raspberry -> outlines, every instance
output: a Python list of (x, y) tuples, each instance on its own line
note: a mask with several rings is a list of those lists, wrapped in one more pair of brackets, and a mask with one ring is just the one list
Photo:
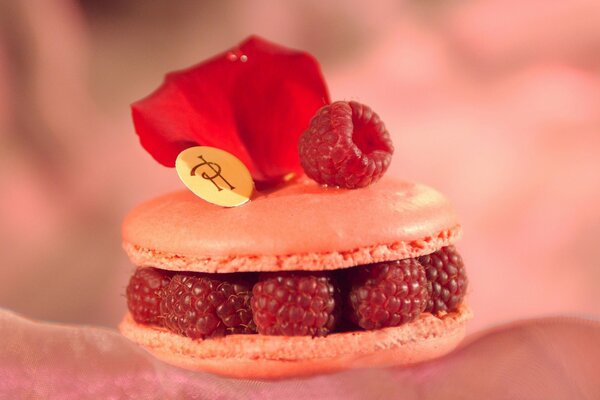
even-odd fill
[(389, 134), (379, 116), (367, 106), (354, 102), (338, 101), (321, 108), (312, 119), (308, 128), (299, 139), (299, 153), (301, 164), (306, 174), (318, 183), (352, 189), (364, 187), (378, 180), (385, 172), (389, 166), (394, 149)]
[(218, 336), (237, 333), (254, 333), (255, 329), (250, 308), (251, 289), (252, 283), (250, 279), (239, 274), (235, 277), (225, 276), (218, 274), (204, 274), (198, 273), (193, 275), (189, 274), (176, 274), (164, 290), (160, 307), (165, 326), (171, 331), (194, 339)]
[(253, 288), (252, 309), (258, 332), (262, 334), (271, 335), (298, 336), (304, 335), (319, 336), (324, 336), (333, 331), (339, 318), (340, 301), (338, 291), (330, 274), (322, 273), (285, 272), (287, 273), (263, 273)]
[(368, 330), (401, 325), (417, 318), (425, 308), (428, 297), (427, 281), (423, 266), (413, 258), (397, 261), (385, 262), (361, 266), (348, 270), (347, 275), (349, 287), (346, 311), (347, 317), (353, 322), (362, 328)]
[(462, 257), (459, 255), (454, 246), (447, 246), (429, 255), (418, 257), (419, 261), (425, 268), (428, 281), (431, 283), (430, 288), (430, 298), (427, 304), (425, 311), (435, 313), (452, 311), (457, 309), (465, 295), (468, 283)]
[(147, 268), (143, 267), (137, 269), (131, 278), (126, 289), (128, 308), (134, 320), (139, 323), (148, 324), (162, 325), (162, 320), (160, 317), (160, 293), (163, 288), (167, 286), (171, 278), (170, 272), (153, 268)]

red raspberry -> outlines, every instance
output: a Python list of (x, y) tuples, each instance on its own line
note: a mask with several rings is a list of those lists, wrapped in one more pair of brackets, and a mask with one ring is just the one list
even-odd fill
[(347, 271), (349, 287), (346, 312), (349, 319), (362, 328), (368, 330), (396, 326), (409, 322), (417, 318), (425, 308), (428, 297), (427, 282), (423, 266), (413, 258), (398, 261), (384, 262), (356, 267)]
[(157, 269), (141, 267), (137, 269), (131, 278), (126, 289), (128, 308), (134, 320), (139, 323), (148, 324), (162, 325), (162, 320), (160, 317), (160, 293), (163, 288), (167, 286), (171, 278), (171, 273), (167, 271)]
[(364, 187), (378, 180), (385, 172), (389, 166), (394, 149), (389, 134), (379, 116), (367, 106), (354, 102), (339, 101), (321, 108), (312, 119), (308, 128), (299, 139), (299, 155), (302, 166), (306, 174), (318, 183), (352, 189)]
[(197, 274), (176, 274), (164, 291), (160, 307), (165, 326), (171, 331), (194, 339), (210, 337), (236, 333), (254, 333), (255, 329), (250, 308), (251, 289), (252, 285), (250, 279), (239, 274), (235, 278), (218, 274)]
[(425, 311), (434, 313), (445, 312), (456, 310), (464, 298), (468, 284), (463, 261), (453, 245), (441, 249), (429, 255), (418, 257), (419, 261), (425, 268), (428, 281), (431, 283), (430, 288), (430, 297)]
[(271, 335), (298, 336), (306, 335), (317, 336), (324, 336), (333, 331), (339, 318), (339, 303), (338, 291), (330, 274), (321, 273), (285, 272), (283, 273), (266, 273), (261, 275), (258, 282), (253, 286), (252, 309), (258, 332), (262, 334)]

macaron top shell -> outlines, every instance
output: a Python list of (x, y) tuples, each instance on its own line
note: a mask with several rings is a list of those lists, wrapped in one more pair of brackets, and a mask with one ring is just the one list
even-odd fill
[(174, 192), (146, 202), (134, 209), (126, 218), (123, 225), (123, 244), (132, 261), (136, 264), (174, 270), (186, 270), (204, 272), (225, 272), (279, 270), (312, 270), (335, 269), (373, 262), (413, 257), (429, 253), (454, 242), (460, 233), (460, 226), (455, 212), (443, 195), (427, 186), (386, 178), (370, 186), (356, 190), (348, 190), (322, 187), (306, 179), (266, 193), (257, 193), (249, 203), (235, 208), (224, 208), (203, 201), (187, 190)]

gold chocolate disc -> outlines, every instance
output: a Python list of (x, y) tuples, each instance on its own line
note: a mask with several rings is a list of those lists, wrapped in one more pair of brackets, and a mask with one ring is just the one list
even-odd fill
[(208, 202), (221, 206), (230, 207), (242, 205), (250, 199), (254, 188), (254, 183), (247, 167), (235, 156), (223, 150), (207, 146), (195, 146), (182, 151), (176, 159), (176, 170), (181, 180), (194, 194)]

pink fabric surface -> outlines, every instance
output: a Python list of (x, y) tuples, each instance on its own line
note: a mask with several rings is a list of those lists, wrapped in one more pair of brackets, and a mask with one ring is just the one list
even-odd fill
[(336, 374), (278, 381), (256, 381), (227, 379), (207, 374), (182, 370), (160, 362), (112, 330), (97, 328), (32, 322), (10, 312), (0, 310), (0, 398), (49, 399), (183, 399), (304, 399), (308, 398), (333, 399), (383, 398), (422, 399), (456, 398), (467, 399), (505, 399), (509, 398), (546, 399), (600, 399), (600, 386), (597, 380), (597, 372), (600, 368), (600, 323), (578, 319), (559, 318), (534, 320), (505, 326), (467, 339), (464, 345), (451, 355), (435, 361), (404, 369), (396, 368), (348, 371)]

